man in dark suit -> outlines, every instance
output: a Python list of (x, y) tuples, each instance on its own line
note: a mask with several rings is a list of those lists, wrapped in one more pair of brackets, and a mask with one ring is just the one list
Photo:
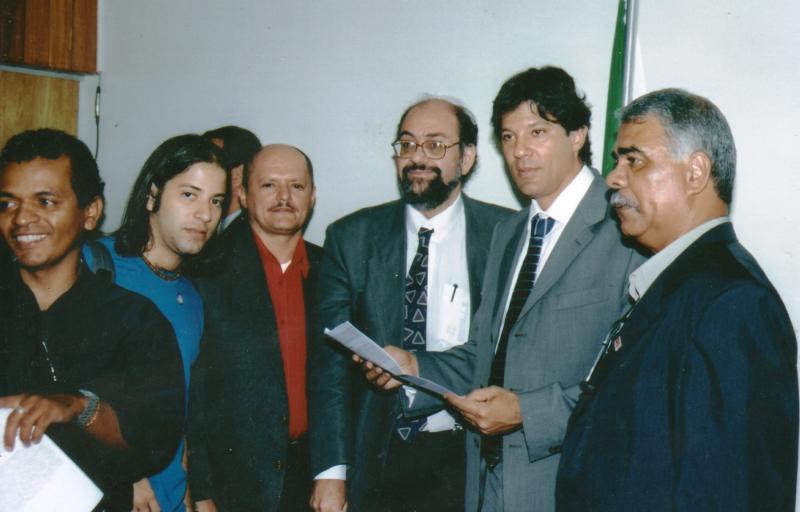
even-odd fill
[(206, 306), (206, 323), (198, 361), (193, 371), (187, 432), (190, 490), (199, 510), (231, 510), (296, 511), (306, 509), (312, 480), (308, 458), (306, 394), (305, 390), (306, 340), (317, 329), (312, 294), (315, 284), (320, 248), (302, 240), (302, 230), (313, 207), (315, 198), (312, 164), (305, 154), (291, 146), (273, 145), (264, 147), (246, 166), (240, 198), (247, 211), (225, 232), (223, 242), (231, 250), (219, 272), (199, 281), (198, 287)]
[[(618, 317), (625, 305), (625, 278), (643, 259), (622, 243), (606, 199), (607, 187), (592, 168), (589, 140), (590, 110), (575, 88), (574, 80), (559, 67), (531, 68), (507, 80), (494, 101), (492, 121), (510, 173), (520, 192), (531, 199), (530, 207), (497, 226), (490, 246), (481, 302), (466, 344), (442, 353), (417, 353), (415, 358), (400, 350), (391, 349), (408, 371), (439, 382), (466, 397), (448, 395), (447, 400), (475, 430), (467, 436), (466, 511), (552, 511), (555, 507), (555, 480), (560, 447), (570, 413), (580, 393), (579, 385), (589, 368), (609, 322)], [(437, 403), (427, 395), (417, 398), (410, 412), (420, 413)], [(366, 375), (389, 387), (394, 384), (375, 369)]]
[(620, 112), (621, 125), (614, 151), (618, 163), (607, 179), (623, 231), (655, 255), (630, 276), (630, 294), (636, 305), (613, 327), (571, 419), (558, 474), (557, 498), (559, 511), (618, 511), (622, 510), (685, 511), (794, 510), (798, 423), (795, 335), (782, 301), (752, 256), (738, 243), (728, 216), (734, 180), (736, 151), (730, 129), (722, 113), (709, 100), (675, 88), (645, 94)]
[[(481, 284), (493, 226), (511, 211), (471, 199), (461, 192), (462, 184), (476, 162), (477, 125), (465, 108), (443, 100), (430, 98), (409, 107), (400, 119), (394, 146), (397, 176), (403, 199), (358, 211), (332, 224), (328, 229), (320, 278), (320, 314), (323, 327), (331, 328), (349, 320), (381, 345), (400, 344), (420, 350), (441, 350), (465, 342), (471, 317), (480, 302)], [(341, 510), (345, 503), (345, 464), (349, 511), (406, 510), (463, 510), (463, 428), (441, 405), (420, 421), (410, 422), (400, 418), (400, 402), (410, 399), (411, 391), (387, 394), (366, 385), (347, 355), (336, 351), (325, 339), (314, 347), (310, 377), (312, 459), (315, 473), (319, 473), (311, 503), (316, 510)]]

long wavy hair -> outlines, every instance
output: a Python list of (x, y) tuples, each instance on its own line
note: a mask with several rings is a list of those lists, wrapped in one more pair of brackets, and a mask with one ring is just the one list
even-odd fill
[[(157, 212), (160, 206), (161, 193), (166, 183), (195, 163), (210, 163), (219, 165), (227, 172), (229, 168), (228, 159), (220, 148), (200, 135), (187, 134), (170, 138), (157, 147), (155, 151), (148, 157), (135, 182), (126, 206), (121, 224), (115, 235), (115, 250), (123, 256), (139, 256), (147, 250), (152, 237), (150, 226), (150, 212), (147, 208), (147, 203), (152, 194), (153, 187), (156, 191), (152, 212)], [(216, 230), (199, 254), (186, 256), (183, 261), (183, 271), (190, 274), (198, 273), (218, 258), (220, 252), (216, 242), (218, 236)], [(227, 210), (227, 204), (230, 200), (230, 182), (226, 182), (226, 197), (222, 212)]]

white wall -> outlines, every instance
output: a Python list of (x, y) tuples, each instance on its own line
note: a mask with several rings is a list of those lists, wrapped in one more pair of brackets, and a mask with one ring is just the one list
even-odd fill
[[(401, 111), (424, 92), (457, 97), (473, 110), (480, 124), (480, 169), (467, 188), (474, 197), (518, 207), (490, 137), (490, 104), (500, 84), (512, 74), (532, 65), (557, 64), (571, 72), (593, 106), (595, 161), (599, 166), (610, 50), (617, 2), (520, 0), (497, 2), (475, 0), (407, 1), (378, 0), (320, 1), (204, 0), (101, 0), (99, 56), (103, 90), (99, 163), (109, 185), (107, 230), (117, 226), (131, 183), (148, 154), (167, 137), (184, 132), (199, 132), (228, 123), (251, 128), (263, 141), (296, 144), (310, 155), (317, 171), (318, 204), (306, 237), (321, 243), (327, 223), (358, 208), (397, 197), (389, 146)], [(740, 150), (734, 219), (741, 239), (758, 258), (785, 299), (796, 326), (800, 326), (800, 283), (795, 270), (800, 253), (800, 231), (793, 226), (800, 218), (800, 180), (789, 154), (800, 142), (800, 102), (794, 90), (800, 82), (800, 67), (795, 53), (800, 38), (792, 23), (800, 17), (800, 4), (791, 0), (773, 1), (767, 6), (741, 0), (669, 1), (640, 0), (641, 73), (637, 77), (642, 91), (676, 85), (709, 96), (727, 114)], [(93, 128), (83, 120), (81, 133), (93, 145)], [(94, 105), (84, 101), (83, 119)]]
[(742, 0), (668, 1), (640, 0), (639, 33), (641, 66), (636, 85), (637, 89), (653, 90), (665, 87), (679, 86), (708, 97), (720, 107), (731, 125), (738, 152), (737, 180), (734, 196), (733, 221), (741, 241), (756, 257), (781, 294), (792, 317), (796, 332), (800, 327), (800, 230), (800, 167), (793, 152), (800, 147), (800, 95), (797, 91), (800, 83), (800, 59), (797, 53), (800, 39), (795, 20), (800, 19), (800, 3), (790, 0), (755, 3)]
[[(317, 208), (307, 232), (308, 239), (321, 243), (327, 223), (360, 207), (394, 199), (397, 195), (390, 145), (401, 112), (423, 93), (442, 94), (462, 99), (479, 120), (481, 165), (468, 190), (476, 197), (517, 207), (499, 157), (491, 144), (489, 124), (491, 102), (503, 80), (529, 66), (556, 63), (571, 71), (598, 112), (603, 112), (615, 7), (609, 2), (537, 2), (514, 0), (498, 3), (486, 1), (404, 1), (376, 0), (271, 2), (244, 0), (221, 2), (189, 0), (123, 2), (111, 0), (102, 3), (100, 45), (103, 98), (100, 163), (109, 184), (109, 209), (106, 230), (115, 227), (131, 183), (148, 154), (165, 138), (183, 132), (196, 132), (231, 123), (252, 129), (265, 142), (288, 142), (304, 149), (315, 163), (318, 192)], [(600, 142), (602, 121), (593, 135)]]

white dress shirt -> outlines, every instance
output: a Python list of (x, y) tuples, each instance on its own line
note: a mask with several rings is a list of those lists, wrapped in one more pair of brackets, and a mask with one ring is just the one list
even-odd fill
[[(428, 219), (413, 207), (407, 205), (405, 210), (406, 258), (406, 274), (410, 268), (417, 250), (419, 229), (423, 227), (434, 230), (429, 243), (428, 266), (428, 298), (426, 324), (426, 347), (428, 351), (441, 351), (466, 342), (469, 330), (471, 308), (466, 243), (466, 225), (463, 199), (460, 194), (455, 202), (433, 218)], [(428, 417), (423, 431), (435, 432), (454, 429), (455, 420), (448, 412), (443, 410)], [(336, 465), (316, 475), (314, 479), (346, 479), (347, 465)], [(416, 390), (407, 386), (403, 386), (409, 402), (413, 402)], [(402, 338), (393, 343), (401, 347)]]
[(588, 191), (595, 177), (591, 170), (585, 164), (576, 176), (554, 201), (547, 210), (542, 210), (536, 199), (532, 199), (528, 214), (528, 222), (523, 234), (524, 241), (521, 245), (505, 305), (503, 317), (498, 334), (498, 339), (503, 330), (505, 318), (518, 277), (521, 268), (528, 249), (532, 218), (537, 214), (544, 218), (552, 218), (554, 222), (553, 228), (544, 238), (542, 248), (537, 266), (536, 275), (537, 281), (565, 227), (577, 209), (579, 204)]
[[(426, 347), (428, 351), (439, 352), (465, 343), (468, 337), (470, 322), (470, 287), (467, 260), (465, 215), (462, 198), (460, 194), (454, 203), (431, 219), (427, 218), (412, 206), (406, 205), (406, 274), (410, 268), (417, 250), (419, 228), (433, 229), (428, 250), (428, 293), (426, 327)], [(432, 432), (451, 430), (456, 424), (451, 414), (444, 410), (429, 416), (421, 430)], [(405, 391), (411, 403), (416, 389), (406, 386)]]

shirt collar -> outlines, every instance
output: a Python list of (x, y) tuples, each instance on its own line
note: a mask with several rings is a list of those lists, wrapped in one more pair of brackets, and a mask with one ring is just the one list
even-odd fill
[(537, 214), (542, 214), (546, 217), (552, 218), (560, 225), (566, 225), (569, 221), (583, 198), (591, 186), (595, 176), (585, 164), (576, 176), (558, 196), (547, 210), (542, 210), (535, 198), (531, 200), (531, 206), (529, 209), (529, 221)]
[(723, 216), (708, 221), (696, 227), (675, 240), (651, 257), (634, 271), (629, 277), (629, 294), (634, 301), (638, 301), (642, 297), (657, 278), (674, 260), (699, 238), (708, 231), (717, 226), (730, 221), (729, 217)]
[[(294, 267), (299, 269), (305, 279), (309, 271), (309, 266), (304, 238), (300, 238), (297, 244), (289, 265), (286, 270), (287, 272)], [(279, 262), (262, 241), (258, 235), (251, 229), (252, 235), (255, 241), (262, 264), (267, 265), (273, 265), (283, 273)]]
[(463, 218), (464, 205), (460, 192), (455, 201), (444, 210), (428, 220), (420, 211), (410, 205), (406, 204), (405, 209), (405, 221), (407, 233), (416, 237), (420, 228), (433, 229), (436, 236), (440, 240), (454, 230), (458, 224), (457, 220)]

